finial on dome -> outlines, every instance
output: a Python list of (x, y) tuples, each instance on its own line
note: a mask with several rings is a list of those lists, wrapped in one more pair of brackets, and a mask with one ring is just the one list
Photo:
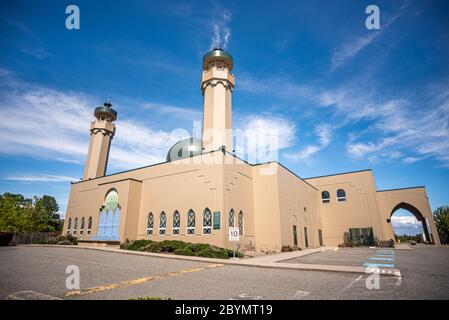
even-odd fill
[(94, 112), (94, 116), (99, 120), (115, 121), (117, 118), (117, 112), (112, 108), (112, 104), (109, 98), (104, 102), (103, 106), (97, 107)]

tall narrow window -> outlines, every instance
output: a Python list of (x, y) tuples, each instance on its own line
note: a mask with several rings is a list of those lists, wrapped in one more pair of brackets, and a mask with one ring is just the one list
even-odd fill
[(91, 234), (92, 224), (92, 217), (89, 217), (88, 222), (88, 227), (87, 234)]
[(322, 203), (329, 203), (330, 201), (330, 193), (328, 191), (324, 191), (321, 193)]
[(195, 233), (195, 214), (193, 210), (189, 210), (187, 218), (187, 235), (194, 235)]
[(83, 234), (84, 233), (85, 219), (83, 216), (81, 220), (80, 234)]
[(337, 201), (340, 202), (346, 201), (346, 195), (345, 190), (341, 189), (338, 189), (337, 192)]
[(180, 213), (177, 211), (175, 211), (173, 215), (173, 225), (172, 234), (175, 235), (179, 235), (180, 229)]
[(229, 219), (229, 227), (233, 228), (235, 225), (234, 221), (235, 217), (234, 209), (232, 209), (230, 210)]
[(154, 219), (154, 217), (152, 213), (151, 212), (148, 214), (147, 223), (147, 235), (153, 235)]
[(160, 215), (160, 219), (159, 232), (160, 235), (165, 235), (166, 233), (166, 224), (167, 218), (165, 213), (163, 211)]
[(212, 215), (211, 211), (207, 208), (206, 208), (203, 213), (203, 234), (206, 235), (210, 235), (212, 232)]
[(293, 240), (294, 246), (298, 246), (297, 231), (297, 226), (295, 225), (293, 225)]
[(70, 218), (68, 219), (67, 230), (67, 234), (70, 234), (71, 225), (72, 223), (72, 219)]
[(78, 218), (77, 217), (75, 218), (74, 229), (73, 234), (77, 234), (78, 224)]
[(243, 213), (244, 212), (240, 211), (238, 217), (238, 224), (239, 232), (240, 236), (243, 236), (244, 230), (244, 220)]
[(308, 232), (307, 227), (304, 227), (304, 230), (305, 244), (306, 249), (309, 245), (308, 242)]

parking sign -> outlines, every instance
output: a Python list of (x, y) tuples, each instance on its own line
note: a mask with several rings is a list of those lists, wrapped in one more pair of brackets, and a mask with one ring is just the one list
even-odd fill
[(229, 241), (239, 241), (239, 229), (237, 228), (229, 228)]

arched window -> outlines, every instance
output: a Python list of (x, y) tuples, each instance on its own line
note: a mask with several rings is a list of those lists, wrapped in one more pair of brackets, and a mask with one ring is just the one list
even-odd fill
[(97, 234), (95, 238), (99, 240), (119, 240), (119, 231), (121, 212), (121, 208), (119, 204), (119, 197), (118, 193), (116, 189), (110, 189), (107, 193), (103, 204), (100, 209), (100, 213), (98, 219), (98, 223)]
[(239, 232), (240, 236), (243, 236), (244, 228), (244, 224), (243, 213), (241, 210), (238, 215), (238, 224)]
[(337, 192), (337, 201), (339, 202), (346, 201), (346, 194), (344, 190), (342, 189), (338, 189)]
[(71, 227), (72, 221), (72, 220), (70, 217), (68, 220), (67, 229), (67, 233), (69, 236)]
[(329, 203), (330, 201), (330, 193), (328, 191), (324, 191), (321, 193), (322, 203)]
[(234, 209), (232, 209), (230, 210), (229, 219), (229, 227), (234, 227), (235, 225), (234, 220), (235, 218)]
[(83, 216), (81, 220), (80, 234), (83, 234), (84, 233), (85, 219)]
[(91, 234), (92, 222), (92, 217), (89, 217), (88, 222), (88, 227), (87, 234)]
[(180, 213), (177, 211), (175, 211), (173, 215), (173, 225), (172, 234), (175, 235), (179, 235), (180, 229)]
[(74, 229), (73, 234), (77, 234), (78, 223), (78, 219), (76, 216), (74, 224)]
[(148, 214), (147, 223), (147, 235), (153, 235), (154, 219), (154, 217), (152, 213), (151, 212)]
[(159, 232), (160, 235), (165, 235), (166, 233), (166, 227), (167, 217), (165, 213), (163, 211), (160, 215), (160, 219)]
[(195, 214), (193, 210), (189, 210), (187, 218), (187, 235), (194, 235), (195, 233)]
[(203, 213), (203, 234), (206, 235), (210, 235), (212, 232), (212, 215), (211, 211), (207, 208), (206, 208)]

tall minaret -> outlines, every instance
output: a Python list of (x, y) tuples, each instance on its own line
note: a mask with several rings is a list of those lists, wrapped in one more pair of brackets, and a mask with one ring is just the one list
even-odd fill
[(85, 167), (83, 180), (86, 180), (103, 176), (105, 175), (107, 166), (111, 141), (115, 133), (115, 124), (113, 123), (117, 118), (117, 112), (112, 107), (111, 102), (107, 101), (103, 104), (105, 105), (96, 108), (94, 114), (97, 120), (92, 121), (90, 130), (91, 136), (88, 154)]
[(216, 150), (224, 146), (227, 151), (233, 152), (232, 117), (232, 94), (235, 82), (234, 77), (231, 73), (233, 66), (233, 60), (232, 56), (220, 48), (216, 48), (205, 54), (203, 58), (203, 64), (202, 81), (201, 86), (204, 98), (203, 126), (202, 143), (203, 152)]

